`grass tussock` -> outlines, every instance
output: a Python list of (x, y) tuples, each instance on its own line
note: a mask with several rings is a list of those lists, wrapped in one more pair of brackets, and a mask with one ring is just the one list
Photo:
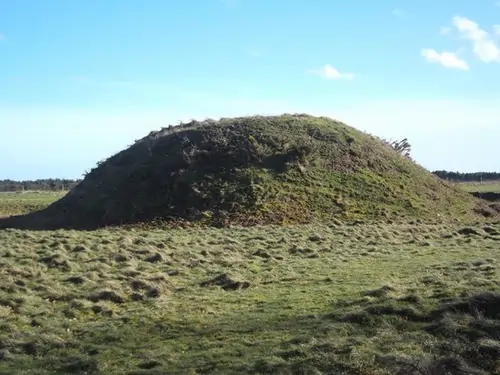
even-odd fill
[(452, 364), (461, 371), (472, 369), (478, 373), (497, 374), (500, 333), (498, 288), (500, 284), (498, 249), (499, 223), (481, 224), (368, 224), (346, 225), (339, 222), (330, 225), (266, 226), (222, 228), (194, 228), (165, 230), (113, 229), (93, 231), (27, 231), (12, 229), (0, 231), (0, 373), (28, 373), (36, 368), (39, 374), (100, 373), (138, 374), (143, 373), (306, 373), (383, 374), (406, 373), (439, 374)]

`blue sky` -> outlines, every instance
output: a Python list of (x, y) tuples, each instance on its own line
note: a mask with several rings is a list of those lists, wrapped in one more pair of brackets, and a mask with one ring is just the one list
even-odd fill
[(77, 177), (103, 159), (124, 148), (151, 131), (183, 120), (225, 117), (254, 114), (307, 113), (332, 117), (373, 134), (392, 139), (409, 138), (415, 159), (426, 168), (468, 171), (499, 171), (500, 107), (500, 4), (494, 1), (446, 0), (381, 0), (377, 1), (275, 0), (0, 0), (0, 178), (25, 179), (51, 177)]

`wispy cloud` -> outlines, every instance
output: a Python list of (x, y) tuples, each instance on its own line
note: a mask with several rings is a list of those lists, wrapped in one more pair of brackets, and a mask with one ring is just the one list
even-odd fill
[(329, 64), (327, 64), (323, 66), (323, 67), (315, 69), (309, 69), (308, 72), (322, 77), (326, 79), (335, 80), (350, 80), (354, 79), (355, 75), (353, 73), (345, 72), (341, 72)]
[(229, 7), (234, 7), (239, 6), (242, 0), (217, 0), (221, 3)]
[(138, 82), (125, 79), (107, 79), (101, 80), (88, 76), (82, 75), (84, 76), (77, 76), (70, 78), (70, 83), (100, 91), (107, 90), (124, 90), (138, 94), (150, 95), (159, 95), (174, 92), (172, 91), (180, 92), (183, 90), (180, 88), (165, 84), (158, 83)]
[[(201, 108), (187, 101), (183, 106), (174, 105), (148, 109), (135, 106), (115, 108), (74, 108), (56, 107), (52, 108), (24, 106), (16, 108), (0, 106), (0, 132), (10, 140), (0, 150), (0, 160), (15, 160), (16, 170), (24, 169), (49, 175), (60, 175), (66, 173), (77, 175), (85, 170), (94, 166), (97, 161), (132, 144), (134, 140), (162, 127), (177, 124), (182, 120), (228, 117), (256, 114), (307, 113), (335, 118), (359, 129), (386, 138), (400, 139), (406, 136), (412, 144), (414, 157), (425, 166), (432, 169), (471, 170), (498, 170), (500, 166), (496, 153), (496, 143), (499, 133), (498, 124), (500, 120), (500, 98), (483, 98), (476, 100), (417, 100), (391, 99), (371, 101), (361, 99), (335, 106), (333, 111), (331, 105), (315, 107), (272, 99), (219, 98), (214, 105), (211, 101), (213, 95), (207, 94), (205, 107)], [(32, 154), (41, 155), (36, 161), (26, 156), (26, 146)], [(53, 143), (39, 142), (42, 138), (53, 139)], [(9, 173), (7, 168), (1, 169), (4, 174)], [(25, 148), (19, 148), (18, 144), (24, 144)], [(450, 130), (455, 135), (449, 138)], [(446, 144), (443, 148), (443, 138)]]
[(446, 68), (452, 69), (465, 70), (469, 70), (468, 63), (464, 60), (458, 57), (455, 53), (446, 51), (442, 52), (438, 52), (433, 49), (422, 49), (421, 54), (428, 62), (432, 63), (436, 63), (441, 65)]
[(496, 35), (500, 35), (500, 25), (494, 25), (493, 28)]
[(259, 49), (250, 48), (248, 49), (244, 49), (243, 52), (246, 56), (256, 58), (262, 57), (264, 52)]
[(440, 28), (440, 34), (444, 35), (448, 35), (450, 34), (452, 30), (451, 27), (444, 26)]
[(391, 12), (392, 15), (399, 18), (403, 18), (406, 17), (407, 13), (405, 11), (396, 8), (397, 9), (393, 9)]
[(475, 56), (484, 63), (500, 62), (500, 49), (489, 32), (483, 29), (475, 22), (467, 18), (459, 16), (452, 17), (452, 23), (459, 33), (461, 38), (470, 41), (472, 44), (472, 49)]
[(254, 108), (257, 112), (261, 109), (267, 111), (272, 111), (276, 108), (289, 108), (287, 102), (282, 100), (276, 100), (251, 97), (239, 97), (238, 94), (211, 92), (193, 88), (183, 87), (165, 83), (156, 83), (135, 81), (123, 79), (116, 79), (100, 80), (87, 76), (77, 76), (70, 80), (73, 84), (89, 88), (94, 92), (109, 92), (115, 94), (120, 92), (122, 101), (129, 101), (133, 103), (137, 95), (151, 99), (160, 99), (161, 102), (170, 103), (174, 106), (178, 105), (189, 108), (185, 113), (194, 113), (192, 108), (196, 107), (198, 112), (201, 115), (213, 116), (214, 110), (218, 112), (221, 108), (232, 107), (237, 113), (238, 109), (245, 110), (248, 108)]

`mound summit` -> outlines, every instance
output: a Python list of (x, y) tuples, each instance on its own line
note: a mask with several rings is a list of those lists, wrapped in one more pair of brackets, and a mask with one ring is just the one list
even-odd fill
[(136, 141), (133, 145), (100, 163), (68, 194), (42, 211), (2, 220), (0, 227), (40, 228), (47, 229), (64, 228), (93, 229), (98, 227), (165, 220), (173, 222), (196, 222), (220, 226), (228, 225), (285, 224), (357, 219), (463, 217), (472, 214), (479, 201), (467, 193), (456, 189), (394, 150), (379, 139), (330, 118), (286, 114), (278, 116), (259, 116), (196, 121), (162, 129)]

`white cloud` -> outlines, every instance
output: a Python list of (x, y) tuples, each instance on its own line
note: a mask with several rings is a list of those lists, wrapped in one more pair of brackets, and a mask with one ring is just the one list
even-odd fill
[(500, 62), (500, 49), (496, 44), (491, 35), (486, 31), (480, 28), (477, 23), (464, 17), (456, 16), (452, 19), (453, 24), (459, 32), (462, 38), (472, 41), (474, 54), (482, 61), (486, 63), (495, 62)]
[(459, 58), (455, 53), (446, 51), (442, 52), (438, 52), (433, 49), (423, 49), (421, 52), (423, 57), (430, 63), (437, 63), (447, 68), (454, 69), (465, 70), (469, 70), (468, 63), (464, 60)]
[(493, 28), (496, 35), (500, 35), (500, 25), (494, 25)]
[(354, 74), (352, 73), (342, 73), (338, 70), (330, 65), (331, 64), (327, 64), (322, 67), (318, 69), (313, 69), (309, 70), (310, 73), (318, 75), (326, 79), (337, 80), (343, 79), (348, 80), (354, 79)]

